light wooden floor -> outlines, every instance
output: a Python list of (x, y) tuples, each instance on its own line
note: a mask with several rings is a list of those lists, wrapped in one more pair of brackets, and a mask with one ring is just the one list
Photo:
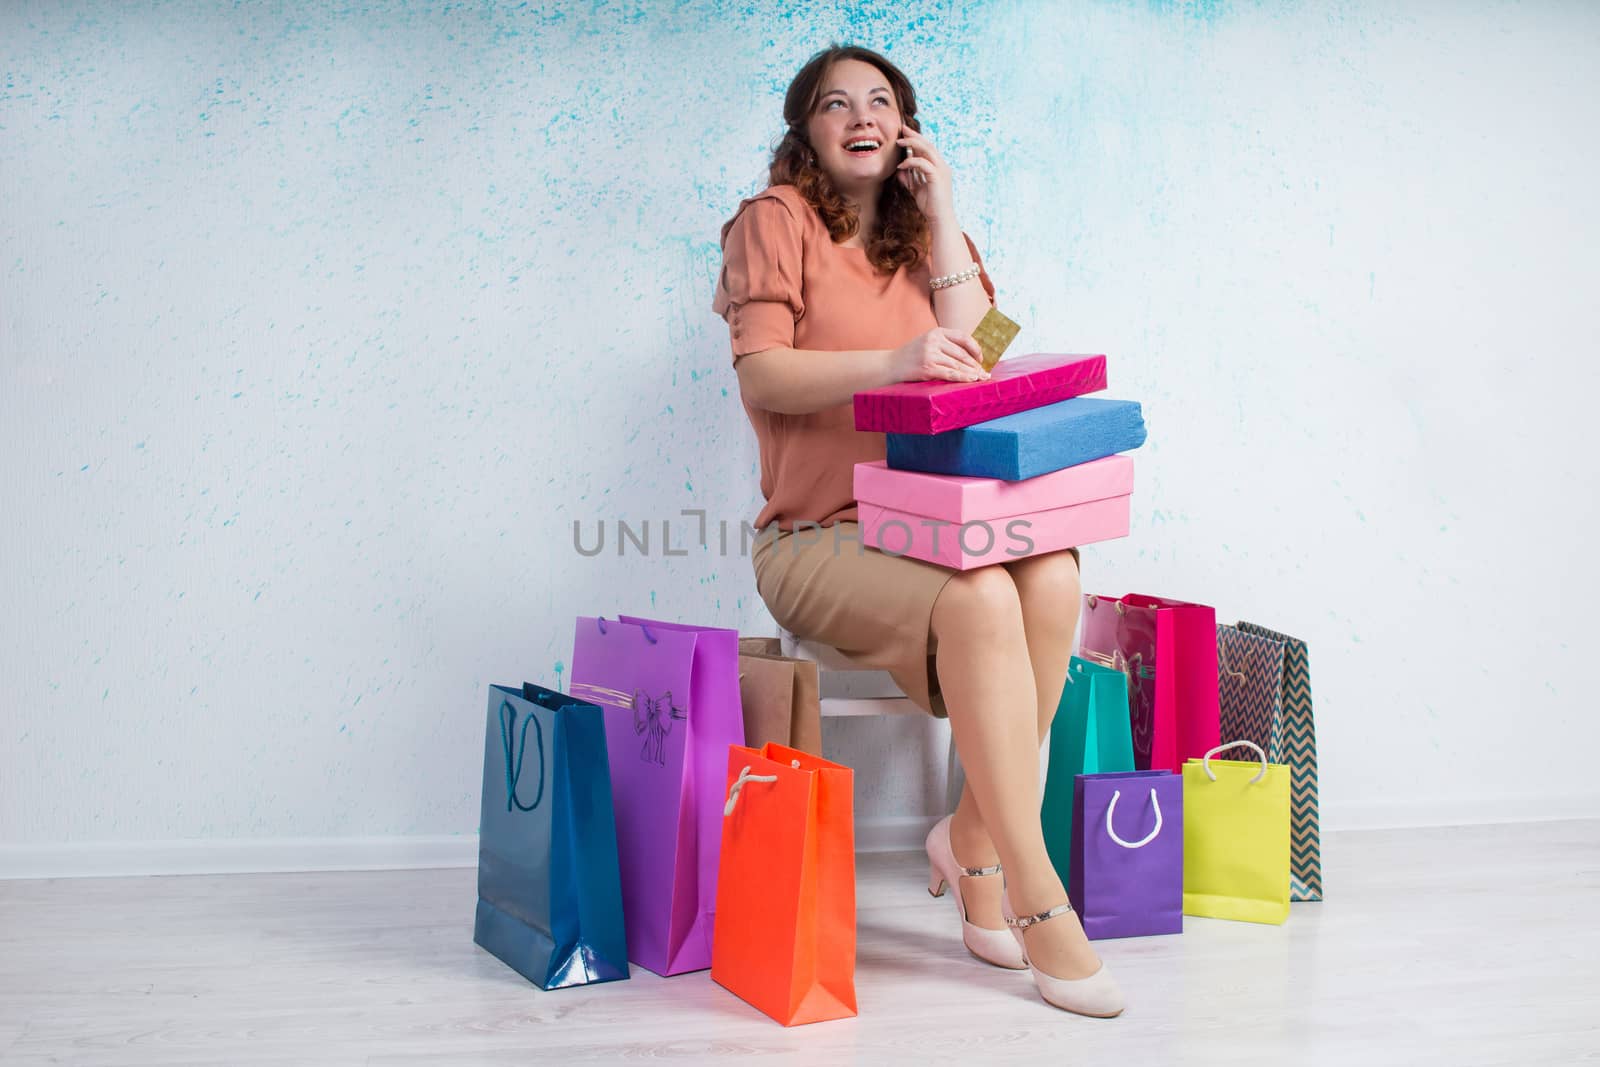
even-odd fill
[(802, 1063), (1281, 1064), (1565, 1064), (1600, 1057), (1600, 821), (1333, 835), (1326, 846), (1331, 903), (1298, 906), (1284, 928), (1190, 919), (1182, 936), (1101, 943), (1132, 1001), (1118, 1021), (1085, 1020), (1055, 1011), (1038, 999), (1027, 976), (985, 967), (962, 951), (950, 902), (927, 897), (921, 857), (908, 854), (863, 856), (860, 863), (859, 1019), (784, 1030), (698, 974), (662, 980), (636, 969), (631, 982), (543, 994), (471, 944), (474, 874), (471, 870), (22, 882), (0, 883), (0, 1062), (7, 1064), (490, 1064), (732, 1061)]

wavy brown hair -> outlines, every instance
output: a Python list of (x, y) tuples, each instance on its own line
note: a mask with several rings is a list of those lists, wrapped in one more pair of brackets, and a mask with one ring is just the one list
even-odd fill
[[(769, 170), (769, 185), (792, 185), (818, 211), (835, 244), (858, 233), (858, 214), (835, 188), (807, 138), (806, 127), (832, 65), (852, 58), (872, 65), (883, 73), (894, 96), (904, 125), (920, 133), (915, 94), (909, 79), (890, 61), (868, 48), (834, 44), (812, 56), (791, 82), (784, 99), (783, 114), (787, 129), (773, 152)], [(893, 178), (884, 183), (878, 204), (876, 232), (865, 236), (867, 259), (881, 271), (891, 272), (901, 266), (916, 266), (929, 252), (929, 223), (910, 192)]]

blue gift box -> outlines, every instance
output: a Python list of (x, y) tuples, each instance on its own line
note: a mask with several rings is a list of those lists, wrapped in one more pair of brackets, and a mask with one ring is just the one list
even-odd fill
[(1138, 402), (1103, 398), (1077, 397), (943, 433), (923, 435), (889, 433), (887, 437), (887, 463), (894, 469), (1019, 481), (1133, 449), (1142, 445), (1148, 436)]

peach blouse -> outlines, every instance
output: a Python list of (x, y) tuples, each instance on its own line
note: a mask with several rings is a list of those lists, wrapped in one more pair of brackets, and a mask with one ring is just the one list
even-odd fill
[[(929, 262), (883, 274), (868, 261), (865, 249), (834, 244), (821, 217), (793, 186), (780, 184), (744, 200), (721, 231), (723, 264), (712, 307), (729, 324), (733, 358), (777, 347), (806, 350), (849, 351), (893, 349), (939, 325), (933, 309)], [(852, 403), (802, 415), (776, 413), (743, 402), (758, 439), (761, 489), (767, 502), (755, 522), (758, 529), (773, 521), (786, 531), (805, 520), (823, 526), (858, 519), (853, 490), (854, 463), (885, 459), (885, 435), (855, 430)], [(982, 285), (993, 306), (995, 290), (972, 241), (964, 234)]]

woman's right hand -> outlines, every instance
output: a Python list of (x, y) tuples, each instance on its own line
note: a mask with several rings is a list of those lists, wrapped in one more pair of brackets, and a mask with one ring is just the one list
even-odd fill
[(965, 382), (984, 380), (991, 376), (983, 369), (981, 348), (970, 335), (954, 329), (936, 327), (890, 352), (890, 368), (896, 382), (934, 380)]

